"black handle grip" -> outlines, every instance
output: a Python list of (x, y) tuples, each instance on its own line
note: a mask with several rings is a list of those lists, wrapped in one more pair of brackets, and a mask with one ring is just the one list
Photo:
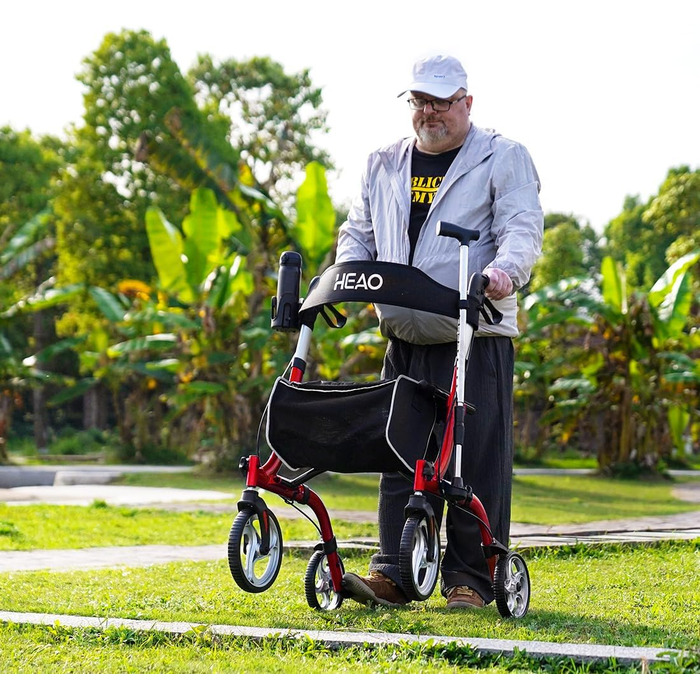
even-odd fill
[(443, 221), (439, 221), (437, 225), (437, 235), (440, 236), (455, 238), (459, 241), (460, 245), (464, 245), (468, 246), (471, 241), (479, 240), (480, 232), (477, 230), (468, 229)]
[(277, 330), (288, 331), (299, 329), (299, 320), (298, 315), (300, 303), (299, 299), (302, 263), (301, 255), (293, 251), (285, 251), (280, 258), (277, 291), (277, 296), (272, 299), (271, 320), (271, 327)]

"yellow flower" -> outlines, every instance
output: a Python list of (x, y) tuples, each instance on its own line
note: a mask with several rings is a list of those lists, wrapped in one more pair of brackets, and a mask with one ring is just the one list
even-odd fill
[(137, 298), (146, 301), (150, 298), (151, 289), (148, 285), (141, 281), (132, 279), (128, 279), (118, 282), (118, 292), (132, 298)]

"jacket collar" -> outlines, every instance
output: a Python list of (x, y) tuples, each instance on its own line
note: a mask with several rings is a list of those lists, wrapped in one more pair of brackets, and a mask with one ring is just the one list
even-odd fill
[[(492, 142), (497, 135), (494, 131), (480, 128), (472, 123), (466, 139), (438, 191), (432, 205), (431, 210), (445, 195), (455, 181), (475, 167), (493, 153)], [(416, 141), (415, 137), (408, 137), (389, 147), (379, 150), (379, 155), (390, 181), (394, 195), (401, 204), (407, 218), (410, 207), (410, 187), (405, 173), (410, 173), (411, 158)]]
[(454, 182), (477, 166), (493, 153), (492, 141), (495, 136), (494, 132), (481, 129), (472, 124), (463, 145), (440, 186), (432, 203), (431, 210), (443, 199)]
[[(472, 123), (464, 143), (456, 160), (463, 169), (470, 170), (477, 165), (487, 156), (491, 154), (493, 150), (491, 145), (493, 140), (498, 135), (494, 130), (481, 128)], [(416, 137), (406, 137), (392, 147), (380, 150), (394, 151), (397, 157), (396, 164), (399, 170), (404, 163), (406, 158), (410, 158), (416, 143)]]

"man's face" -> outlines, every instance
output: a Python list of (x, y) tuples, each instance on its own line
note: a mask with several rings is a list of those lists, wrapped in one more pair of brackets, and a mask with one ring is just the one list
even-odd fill
[[(413, 127), (417, 136), (417, 146), (420, 151), (432, 154), (441, 153), (461, 146), (466, 138), (470, 125), (471, 96), (464, 97), (466, 91), (460, 90), (446, 100), (452, 103), (447, 111), (436, 111), (431, 103), (427, 103), (423, 109), (414, 110), (412, 114)], [(411, 92), (411, 97), (427, 100), (436, 100), (440, 102), (445, 102), (425, 93)]]

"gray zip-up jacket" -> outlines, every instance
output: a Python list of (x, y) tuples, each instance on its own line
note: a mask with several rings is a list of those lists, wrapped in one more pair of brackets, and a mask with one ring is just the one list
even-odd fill
[[(543, 215), (539, 200), (539, 179), (530, 155), (523, 146), (489, 130), (481, 129), (472, 124), (464, 144), (449, 169), (436, 194), (420, 233), (412, 264), (443, 285), (458, 289), (459, 245), (454, 239), (436, 236), (436, 224), (440, 220), (480, 231), (479, 240), (470, 244), (469, 277), (475, 272), (488, 272), (489, 267), (500, 268), (510, 276), (517, 291), (529, 280), (531, 270), (542, 249)], [(353, 201), (347, 220), (340, 228), (335, 262), (374, 260), (408, 264), (411, 161), (415, 138), (407, 138), (371, 154), (362, 180), (360, 195)], [(416, 344), (429, 344), (455, 341), (457, 322), (448, 317), (385, 305), (377, 305), (381, 333)], [(515, 337), (517, 333), (517, 300), (515, 293), (493, 304), (504, 314), (500, 325), (480, 323), (479, 334)]]

